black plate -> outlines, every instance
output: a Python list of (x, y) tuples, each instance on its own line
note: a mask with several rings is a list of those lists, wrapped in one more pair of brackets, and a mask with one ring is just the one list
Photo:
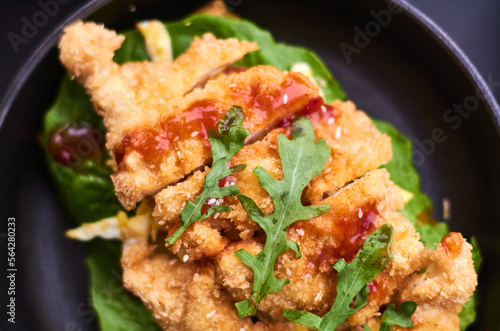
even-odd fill
[[(451, 227), (469, 237), (474, 234), (478, 236), (485, 255), (485, 262), (480, 276), (481, 300), (479, 322), (473, 330), (484, 330), (486, 321), (491, 318), (490, 330), (497, 330), (496, 304), (488, 305), (488, 299), (498, 301), (499, 289), (490, 287), (499, 277), (497, 252), (500, 222), (497, 204), (500, 200), (500, 179), (495, 170), (500, 169), (500, 110), (485, 83), (474, 68), (453, 43), (428, 19), (409, 5), (395, 1), (403, 12), (390, 15), (390, 23), (378, 29), (371, 11), (387, 10), (388, 4), (383, 0), (361, 1), (257, 1), (227, 0), (237, 13), (272, 31), (277, 40), (309, 47), (319, 54), (345, 89), (349, 97), (372, 116), (391, 122), (415, 142), (421, 142), (415, 157), (422, 180), (423, 190), (430, 195), (435, 205), (435, 217), (441, 218), (443, 197), (449, 199), (452, 205)], [(83, 6), (57, 28), (41, 45), (26, 64), (7, 93), (0, 108), (0, 193), (2, 224), (10, 217), (15, 217), (17, 224), (17, 271), (16, 290), (17, 316), (15, 325), (6, 322), (5, 315), (1, 317), (2, 329), (29, 330), (92, 330), (96, 328), (94, 319), (88, 311), (87, 277), (84, 262), (85, 249), (83, 244), (65, 240), (62, 231), (74, 225), (59, 204), (54, 185), (49, 177), (40, 147), (36, 144), (36, 134), (41, 131), (42, 115), (54, 99), (58, 84), (64, 72), (57, 59), (57, 52), (54, 47), (63, 26), (73, 19), (86, 17), (94, 12), (89, 19), (105, 22), (111, 28), (123, 29), (144, 18), (175, 19), (187, 14), (202, 2), (148, 1), (137, 2), (135, 12), (130, 12), (128, 2), (92, 1)], [(464, 106), (463, 114), (451, 119), (448, 112), (455, 104)], [(341, 47), (357, 46), (349, 64)], [(368, 29), (369, 40), (356, 40), (358, 32), (353, 28)], [(0, 290), (7, 289), (5, 270), (2, 266)], [(7, 296), (2, 293), (0, 305), (5, 308)], [(5, 238), (0, 238), (3, 253), (7, 251)], [(441, 129), (447, 139), (435, 135)], [(2, 253), (2, 265), (7, 255)]]

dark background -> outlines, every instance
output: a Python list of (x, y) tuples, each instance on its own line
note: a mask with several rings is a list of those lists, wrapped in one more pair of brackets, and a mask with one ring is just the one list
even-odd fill
[[(500, 80), (500, 0), (411, 0), (412, 4), (435, 21), (447, 33), (453, 38), (458, 45), (471, 60), (486, 80), (490, 77), (495, 82)], [(15, 74), (22, 68), (25, 61), (41, 40), (49, 34), (53, 27), (73, 10), (86, 1), (79, 0), (64, 0), (69, 3), (60, 6), (60, 10), (25, 44), (21, 44), (16, 54), (8, 38), (9, 31), (20, 35), (24, 17), (31, 21), (34, 14), (41, 9), (37, 0), (3, 0), (0, 12), (0, 57), (1, 61), (0, 84), (0, 96), (4, 95)], [(497, 99), (500, 99), (500, 88), (493, 92)], [(40, 0), (45, 3), (50, 0)]]

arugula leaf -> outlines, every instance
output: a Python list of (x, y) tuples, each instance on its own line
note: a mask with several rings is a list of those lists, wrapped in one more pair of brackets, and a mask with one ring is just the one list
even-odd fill
[(205, 176), (204, 187), (200, 195), (196, 198), (195, 202), (188, 201), (180, 215), (181, 222), (179, 227), (172, 235), (165, 239), (168, 244), (173, 245), (182, 235), (188, 227), (198, 220), (203, 220), (216, 213), (232, 211), (230, 207), (221, 205), (217, 205), (210, 208), (206, 213), (202, 215), (201, 210), (206, 201), (211, 198), (220, 199), (228, 195), (233, 196), (240, 192), (236, 185), (232, 185), (224, 187), (219, 187), (218, 182), (219, 180), (243, 170), (247, 165), (238, 165), (228, 168), (228, 161), (245, 145), (245, 139), (250, 134), (249, 130), (243, 128), (242, 123), (245, 117), (242, 108), (234, 105), (218, 123), (219, 137), (215, 132), (214, 128), (209, 128), (209, 137), (208, 139), (211, 144), (211, 150), (213, 158), (213, 163), (210, 172)]
[[(338, 271), (337, 280), (337, 295), (333, 305), (330, 311), (322, 317), (306, 311), (288, 310), (283, 310), (282, 314), (288, 319), (308, 327), (317, 329), (321, 331), (332, 331), (346, 320), (350, 316), (367, 304), (369, 291), (368, 285), (386, 266), (392, 259), (393, 255), (390, 250), (394, 230), (390, 224), (384, 224), (378, 229), (370, 234), (357, 254), (351, 264), (349, 264), (343, 260), (338, 260), (332, 267)], [(350, 304), (354, 300), (353, 308), (350, 308)]]
[[(416, 303), (412, 301), (407, 301), (402, 303), (396, 312), (394, 304), (390, 304), (383, 314), (381, 320), (379, 331), (390, 331), (393, 325), (397, 325), (403, 327), (413, 327), (414, 323), (412, 322), (411, 317), (415, 311), (417, 307)], [(370, 331), (370, 328), (365, 324), (365, 330)]]
[(268, 192), (274, 203), (275, 210), (271, 215), (265, 215), (251, 198), (240, 194), (238, 198), (249, 217), (260, 225), (266, 234), (266, 242), (264, 248), (257, 256), (253, 256), (244, 249), (235, 252), (238, 257), (247, 265), (253, 269), (254, 275), (253, 288), (249, 299), (236, 303), (239, 317), (254, 315), (262, 298), (269, 294), (279, 291), (284, 285), (289, 283), (289, 279), (276, 279), (274, 272), (274, 265), (277, 257), (291, 247), (295, 252), (298, 259), (301, 255), (299, 247), (295, 242), (286, 239), (286, 232), (289, 226), (296, 221), (305, 220), (321, 215), (329, 210), (329, 205), (303, 206), (301, 202), (301, 196), (304, 189), (311, 179), (322, 172), (331, 152), (324, 139), (315, 143), (314, 129), (310, 120), (305, 118), (299, 118), (292, 124), (292, 141), (284, 135), (278, 135), (278, 148), (283, 171), (283, 178), (280, 182), (274, 178), (262, 167), (255, 168), (254, 173), (259, 179), (260, 185)]

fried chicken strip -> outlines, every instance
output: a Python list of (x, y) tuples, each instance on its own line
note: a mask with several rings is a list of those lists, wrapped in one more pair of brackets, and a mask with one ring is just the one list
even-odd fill
[[(345, 184), (388, 161), (392, 155), (390, 138), (378, 132), (369, 118), (361, 111), (357, 110), (352, 102), (334, 101), (324, 113), (321, 106), (307, 114), (313, 122), (317, 139), (325, 139), (332, 151), (331, 155), (325, 167), (325, 171), (313, 179), (303, 194), (307, 202), (318, 202), (328, 193), (332, 193)], [(247, 168), (241, 172), (231, 176), (225, 182), (229, 184), (235, 182), (241, 193), (253, 198), (266, 215), (274, 211), (274, 206), (267, 192), (259, 185), (257, 177), (252, 172), (258, 166), (265, 168), (275, 179), (282, 180), (281, 164), (277, 144), (277, 135), (282, 134), (290, 135), (290, 127), (274, 129), (261, 140), (246, 146), (230, 160), (231, 165), (247, 164)], [(193, 176), (181, 184), (164, 189), (155, 196), (156, 204), (154, 216), (158, 224), (170, 229), (178, 224), (181, 210), (188, 200), (193, 201), (203, 188), (203, 177)], [(249, 239), (260, 227), (249, 218), (236, 197), (227, 197), (220, 203), (230, 206), (234, 211), (222, 214), (205, 221), (204, 225), (217, 224), (214, 228), (237, 232), (242, 239)], [(196, 234), (188, 228), (185, 235), (173, 248), (176, 253), (181, 244), (191, 251), (188, 255), (192, 258), (204, 256), (213, 256), (213, 247), (203, 247), (195, 242)], [(186, 195), (186, 187), (194, 188)], [(218, 240), (219, 234), (214, 232), (214, 240)], [(204, 249), (210, 254), (203, 254)], [(344, 131), (337, 135), (339, 129)]]
[(251, 131), (248, 140), (253, 140), (285, 117), (298, 112), (307, 105), (311, 98), (318, 97), (318, 87), (300, 73), (285, 73), (269, 66), (256, 66), (244, 72), (208, 82), (203, 89), (195, 89), (184, 97), (173, 99), (164, 106), (177, 116), (163, 116), (153, 128), (129, 132), (124, 137), (120, 150), (115, 151), (120, 170), (112, 176), (117, 196), (125, 207), (130, 209), (145, 196), (153, 194), (169, 184), (173, 184), (210, 161), (212, 156), (207, 138), (207, 128), (215, 127), (217, 123), (233, 105), (242, 106), (245, 119), (242, 125)]
[[(335, 195), (322, 202), (331, 205), (330, 211), (313, 219), (294, 223), (289, 229), (287, 238), (298, 242), (303, 256), (297, 260), (293, 252), (288, 251), (280, 256), (275, 267), (276, 278), (290, 278), (290, 284), (284, 286), (282, 290), (265, 297), (259, 306), (260, 316), (266, 317), (273, 321), (283, 321), (281, 310), (286, 309), (304, 309), (320, 314), (326, 313), (335, 299), (336, 274), (331, 267), (340, 257), (350, 263), (368, 235), (383, 224), (388, 223), (394, 227), (394, 235), (392, 249), (394, 258), (372, 283), (369, 304), (348, 319), (351, 326), (362, 325), (378, 311), (381, 305), (388, 303), (390, 296), (395, 293), (407, 277), (421, 266), (424, 248), (411, 223), (396, 211), (403, 206), (401, 192), (390, 180), (386, 169), (372, 171), (349, 186), (343, 188)], [(254, 238), (229, 245), (219, 256), (217, 268), (217, 282), (224, 286), (236, 301), (245, 300), (251, 292), (253, 271), (234, 255), (235, 250), (245, 248), (252, 254), (257, 254), (264, 246)]]
[(181, 263), (176, 257), (171, 257), (149, 245), (144, 240), (141, 240), (124, 245), (122, 260), (124, 286), (133, 293), (140, 297), (164, 330), (182, 330), (186, 331), (205, 330), (218, 330), (229, 331), (236, 330), (261, 331), (296, 330), (294, 323), (288, 322), (278, 323), (270, 325), (260, 322), (253, 324), (250, 318), (238, 318), (235, 306), (231, 299), (214, 281), (214, 268), (210, 266), (201, 267), (190, 263)]
[(433, 330), (454, 331), (459, 330), (460, 320), (458, 314), (472, 295), (477, 285), (477, 276), (474, 268), (471, 251), (472, 247), (459, 233), (451, 232), (441, 240), (436, 250), (428, 253), (428, 266), (424, 273), (412, 276), (402, 291), (399, 297), (400, 302), (411, 300), (417, 302), (417, 309), (412, 318), (415, 324), (410, 330), (429, 331)]
[(204, 82), (211, 76), (220, 72), (226, 67), (239, 60), (246, 54), (258, 49), (257, 43), (235, 40), (237, 39), (218, 40), (211, 34), (206, 34), (201, 38), (195, 38), (188, 50), (172, 62), (151, 62), (147, 61), (126, 63), (119, 65), (113, 61), (114, 52), (119, 49), (125, 37), (94, 23), (78, 21), (65, 28), (59, 44), (61, 61), (68, 70), (87, 90), (99, 114), (103, 116), (105, 125), (108, 131), (107, 138), (107, 148), (113, 152), (121, 143), (125, 132), (156, 122), (160, 115), (169, 113), (169, 109), (165, 107), (165, 103), (172, 98), (184, 95), (199, 84)]

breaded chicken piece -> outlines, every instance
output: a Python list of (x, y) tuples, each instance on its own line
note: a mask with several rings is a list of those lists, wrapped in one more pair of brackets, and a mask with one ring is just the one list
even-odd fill
[(170, 257), (153, 246), (148, 246), (147, 241), (139, 240), (124, 245), (122, 260), (124, 287), (141, 298), (161, 327), (165, 330), (181, 330), (185, 331), (212, 330), (230, 331), (243, 329), (249, 331), (298, 330), (295, 323), (286, 322), (270, 325), (260, 322), (253, 324), (251, 318), (238, 318), (235, 306), (229, 296), (214, 282), (214, 270), (212, 266), (200, 266), (190, 263), (182, 263), (174, 257)]
[(428, 255), (429, 264), (425, 272), (411, 277), (399, 296), (399, 301), (402, 302), (411, 300), (417, 302), (417, 309), (412, 318), (415, 324), (410, 330), (428, 331), (435, 330), (452, 331), (459, 330), (460, 319), (457, 315), (472, 295), (477, 285), (477, 276), (474, 268), (471, 251), (472, 247), (459, 233), (451, 232), (442, 239), (435, 251), (430, 251)]
[[(391, 250), (395, 256), (389, 264), (375, 279), (371, 286), (370, 301), (365, 307), (349, 318), (350, 325), (362, 325), (378, 311), (381, 305), (388, 303), (390, 296), (394, 294), (409, 275), (422, 266), (424, 247), (410, 222), (395, 210), (403, 208), (401, 192), (389, 179), (386, 169), (372, 171), (349, 186), (343, 188), (335, 195), (322, 202), (330, 205), (331, 209), (327, 213), (307, 221), (296, 222), (289, 229), (287, 238), (299, 243), (302, 254), (301, 259), (296, 259), (293, 252), (288, 251), (280, 256), (275, 267), (276, 278), (290, 278), (290, 284), (284, 286), (280, 291), (265, 297), (259, 307), (260, 315), (268, 318), (273, 321), (283, 321), (281, 310), (286, 309), (304, 309), (320, 314), (326, 313), (334, 302), (336, 277), (332, 266), (340, 257), (350, 263), (368, 235), (383, 224), (388, 223), (394, 227), (393, 244)], [(236, 301), (245, 300), (251, 292), (253, 276), (252, 270), (233, 254), (236, 249), (244, 248), (254, 255), (262, 250), (262, 244), (253, 239), (228, 245), (218, 258), (217, 273), (217, 282), (226, 288)]]
[(218, 40), (211, 34), (206, 34), (201, 38), (195, 38), (189, 49), (172, 62), (131, 62), (120, 65), (113, 62), (114, 51), (119, 49), (125, 37), (94, 23), (78, 21), (65, 28), (59, 44), (61, 61), (71, 74), (87, 89), (96, 109), (103, 117), (107, 131), (107, 148), (111, 151), (116, 151), (126, 132), (155, 123), (161, 114), (169, 114), (169, 109), (165, 107), (165, 103), (172, 98), (184, 95), (198, 85), (204, 83), (209, 77), (218, 73), (231, 64), (239, 60), (246, 54), (258, 49), (257, 43), (235, 40), (237, 39)]
[[(369, 118), (362, 111), (356, 110), (353, 102), (344, 102), (336, 101), (331, 104), (330, 109), (325, 113), (318, 109), (320, 113), (308, 112), (313, 123), (317, 139), (325, 139), (332, 151), (331, 155), (325, 167), (325, 171), (315, 177), (305, 191), (304, 196), (307, 202), (318, 202), (328, 193), (332, 193), (345, 184), (387, 162), (392, 156), (392, 152), (390, 138), (378, 132)], [(278, 134), (290, 135), (290, 127), (274, 129), (261, 140), (246, 146), (231, 159), (230, 165), (247, 164), (247, 168), (240, 172), (229, 177), (226, 182), (234, 182), (238, 187), (241, 193), (254, 199), (264, 213), (269, 214), (274, 211), (274, 206), (267, 192), (259, 185), (258, 179), (252, 171), (258, 166), (265, 168), (276, 180), (282, 180), (282, 172), (277, 143)], [(157, 223), (164, 225), (169, 230), (178, 224), (178, 216), (188, 200), (193, 201), (201, 190), (204, 184), (196, 175), (179, 185), (167, 188), (156, 195), (156, 206), (154, 214)], [(242, 239), (249, 239), (259, 229), (258, 225), (249, 218), (236, 197), (226, 197), (222, 203), (232, 208), (231, 212), (218, 215), (217, 220), (218, 227), (228, 231), (236, 231)], [(196, 191), (188, 195), (175, 193), (176, 189), (185, 192), (185, 185), (196, 182)], [(344, 132), (338, 136), (337, 128), (343, 128)], [(213, 255), (213, 248), (209, 251)], [(175, 200), (171, 201), (174, 194)], [(194, 234), (190, 233), (191, 239)]]
[(350, 101), (344, 102), (336, 100), (329, 105), (333, 108), (334, 116), (316, 119), (316, 116), (311, 116), (315, 130), (316, 139), (325, 139), (332, 152), (323, 172), (314, 178), (305, 190), (304, 198), (310, 203), (320, 202), (325, 196), (330, 195), (340, 188), (354, 179), (362, 176), (368, 171), (375, 169), (388, 162), (392, 159), (392, 150), (390, 138), (378, 131), (370, 118), (362, 110), (357, 110), (355, 104)]
[(196, 89), (183, 97), (173, 99), (164, 106), (177, 116), (162, 116), (154, 127), (143, 130), (137, 130), (126, 133), (119, 150), (115, 152), (119, 166), (118, 172), (112, 176), (117, 196), (126, 209), (132, 209), (144, 196), (154, 194), (167, 185), (175, 183), (187, 175), (209, 162), (212, 156), (207, 138), (207, 129), (216, 126), (216, 122), (234, 105), (242, 107), (245, 118), (242, 125), (251, 131), (249, 140), (256, 139), (283, 119), (303, 109), (311, 99), (318, 97), (318, 87), (309, 79), (299, 73), (290, 73), (282, 72), (271, 66), (255, 66), (242, 73), (229, 75), (225, 78), (209, 81), (203, 89)]

